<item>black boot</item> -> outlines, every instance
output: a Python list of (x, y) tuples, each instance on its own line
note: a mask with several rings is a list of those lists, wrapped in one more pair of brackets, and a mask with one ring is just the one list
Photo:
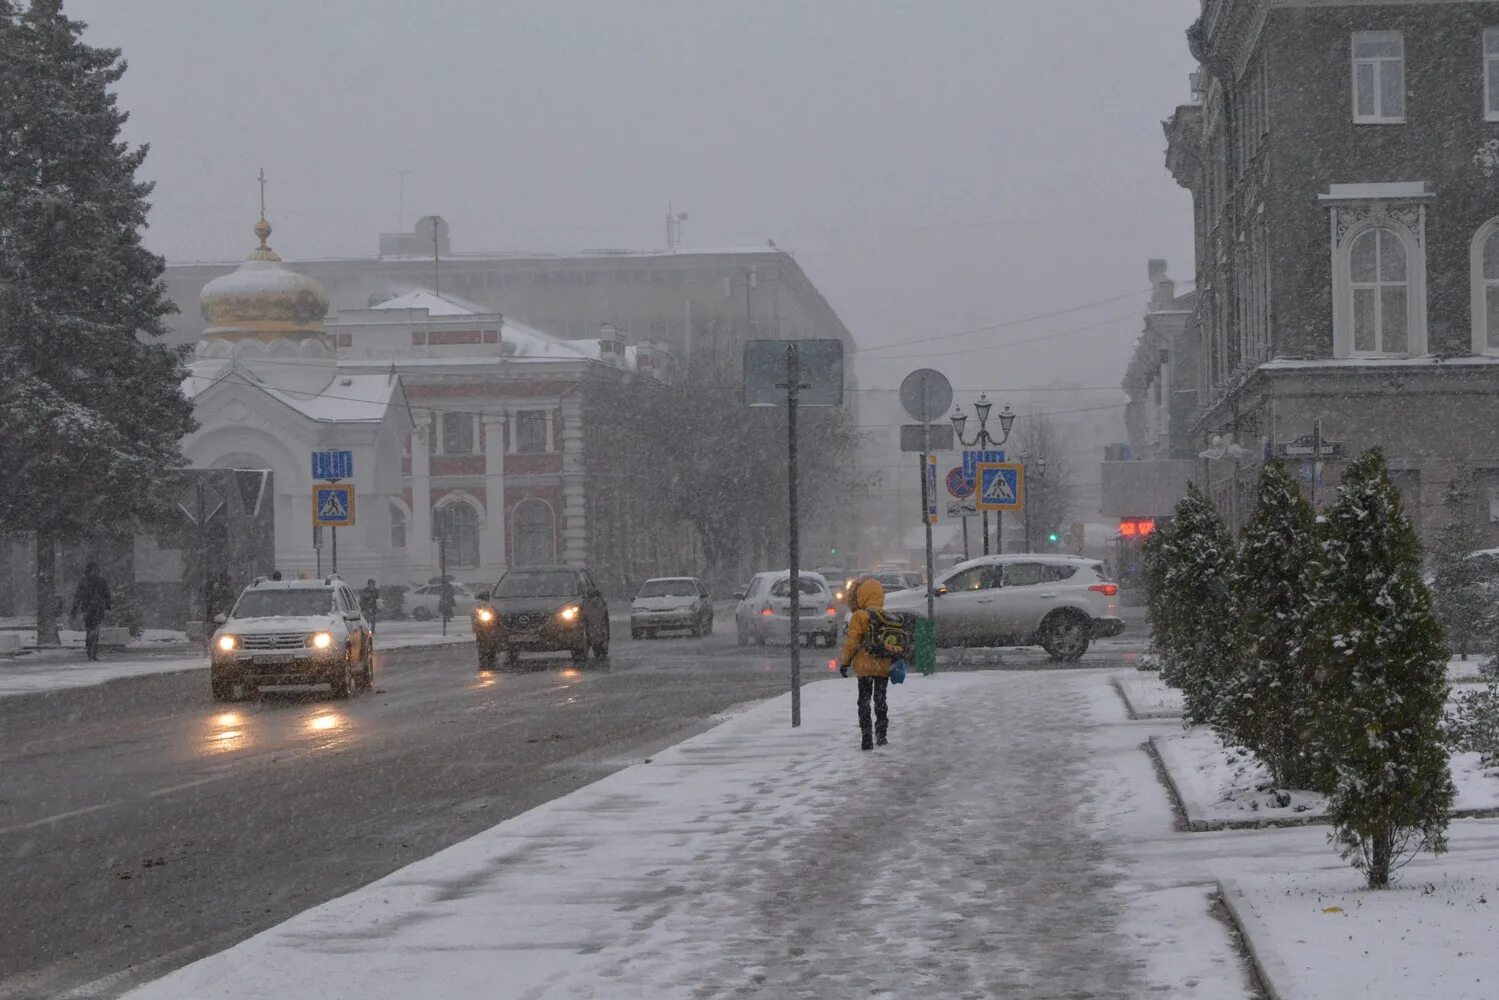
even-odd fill
[(888, 740), (886, 734), (882, 732), (876, 737), (876, 746), (884, 746), (888, 745)]
[(860, 749), (866, 751), (874, 749), (874, 743), (868, 730), (863, 731)]

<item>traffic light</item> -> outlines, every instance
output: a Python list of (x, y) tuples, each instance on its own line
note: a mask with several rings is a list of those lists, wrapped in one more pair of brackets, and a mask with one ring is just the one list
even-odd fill
[(1060, 534), (1054, 530), (1048, 533), (1047, 539), (1050, 544), (1057, 544), (1060, 540)]

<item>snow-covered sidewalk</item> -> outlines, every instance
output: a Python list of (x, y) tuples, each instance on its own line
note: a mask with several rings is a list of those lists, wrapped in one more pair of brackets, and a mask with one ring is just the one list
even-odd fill
[[(284, 997), (402, 998), (439, 992), (446, 998), (704, 997), (749, 994), (771, 997), (1246, 997), (1242, 971), (1225, 928), (1208, 914), (1208, 890), (1171, 871), (1162, 885), (1126, 884), (1127, 862), (1111, 849), (1112, 827), (1125, 814), (1135, 829), (1170, 838), (1170, 812), (1135, 741), (1097, 755), (1087, 733), (1100, 712), (1123, 715), (1103, 673), (1067, 672), (919, 676), (891, 690), (892, 746), (869, 754), (856, 750), (853, 681), (827, 680), (805, 688), (803, 727), (789, 728), (787, 697), (764, 703), (697, 737), (315, 909), (130, 994), (133, 1000)], [(1126, 755), (1144, 789), (1121, 781), (1114, 758)]]

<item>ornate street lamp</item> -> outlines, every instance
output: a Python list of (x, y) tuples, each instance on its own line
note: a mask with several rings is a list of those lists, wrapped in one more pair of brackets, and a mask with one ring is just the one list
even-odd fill
[[(966, 448), (999, 448), (1008, 440), (1016, 416), (1007, 403), (998, 415), (1001, 436), (996, 438), (987, 431), (987, 421), (993, 405), (987, 398), (987, 393), (981, 393), (979, 400), (973, 404), (978, 420), (978, 429), (972, 441), (963, 436), (968, 417), (957, 407), (950, 418), (956, 439)], [(983, 552), (986, 556), (990, 551), (990, 539), (988, 521), (988, 511), (983, 511), (982, 516)], [(996, 514), (999, 544), (1002, 549), (1003, 529), (1003, 513)], [(966, 523), (965, 519), (965, 552), (966, 548)]]

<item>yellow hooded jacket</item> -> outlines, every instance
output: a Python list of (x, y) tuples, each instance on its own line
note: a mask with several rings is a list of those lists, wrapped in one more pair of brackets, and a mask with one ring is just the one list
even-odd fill
[(879, 581), (872, 578), (856, 582), (853, 603), (854, 610), (849, 622), (840, 660), (840, 664), (850, 664), (857, 677), (888, 677), (894, 660), (877, 657), (862, 649), (862, 643), (871, 626), (871, 620), (865, 609), (871, 608), (883, 610), (884, 604), (884, 590)]

